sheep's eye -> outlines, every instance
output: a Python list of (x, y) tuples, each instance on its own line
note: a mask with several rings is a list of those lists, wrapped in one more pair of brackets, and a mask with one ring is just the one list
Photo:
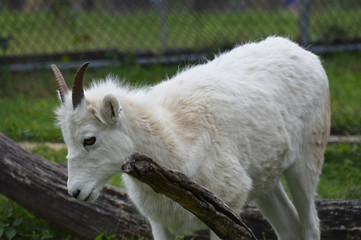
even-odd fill
[(83, 145), (86, 146), (90, 146), (94, 144), (95, 144), (96, 140), (96, 137), (88, 137), (90, 138), (85, 138), (83, 142)]

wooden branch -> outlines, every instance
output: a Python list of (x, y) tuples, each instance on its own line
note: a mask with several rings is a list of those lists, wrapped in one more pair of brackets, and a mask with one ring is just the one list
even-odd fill
[(230, 208), (219, 199), (216, 195), (192, 181), (182, 173), (164, 168), (146, 156), (138, 153), (135, 153), (130, 156), (122, 167), (123, 172), (128, 174), (151, 187), (155, 192), (163, 194), (175, 201), (191, 212), (200, 219), (222, 239), (227, 239), (231, 240), (242, 239), (246, 240), (250, 239), (254, 240), (256, 239), (251, 230), (245, 225), (240, 217)]
[[(19, 145), (0, 133), (0, 193), (17, 202), (36, 215), (52, 222), (65, 229), (70, 230), (88, 239), (92, 239), (101, 232), (118, 235), (119, 238), (140, 239), (152, 238), (150, 227), (146, 220), (140, 215), (123, 190), (107, 185), (98, 200), (94, 203), (86, 203), (78, 202), (68, 195), (66, 188), (67, 173), (65, 165), (53, 163), (24, 149)], [(321, 237), (325, 240), (347, 239), (352, 240), (361, 239), (361, 200), (329, 200), (325, 199), (316, 201), (316, 205), (321, 223)], [(257, 238), (271, 240), (276, 238), (271, 228), (262, 215), (254, 206), (246, 206), (242, 215), (246, 225), (250, 226)], [(209, 239), (207, 234), (197, 235), (196, 240), (204, 240)]]
[(22, 148), (22, 147), (0, 133), (0, 193), (15, 201), (38, 216), (46, 219), (65, 229), (69, 230), (88, 239), (93, 239), (102, 232), (112, 234), (116, 234), (119, 238), (126, 237), (135, 237), (138, 239), (151, 238), (151, 233), (150, 226), (143, 216), (141, 216), (124, 191), (110, 186), (106, 186), (100, 198), (93, 203), (85, 203), (77, 201), (68, 195), (66, 187), (67, 177), (66, 167), (64, 165), (53, 163)]

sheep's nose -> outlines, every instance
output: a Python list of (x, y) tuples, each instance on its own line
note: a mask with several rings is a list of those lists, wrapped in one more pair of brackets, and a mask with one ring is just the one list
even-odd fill
[(74, 191), (73, 190), (72, 195), (75, 199), (76, 198), (78, 197), (81, 191), (81, 190), (78, 189)]

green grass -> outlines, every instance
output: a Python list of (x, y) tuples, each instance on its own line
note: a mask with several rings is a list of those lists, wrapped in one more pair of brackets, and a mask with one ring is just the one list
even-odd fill
[(361, 199), (361, 144), (357, 145), (350, 145), (342, 143), (328, 146), (325, 155), (325, 161), (318, 189), (319, 198), (329, 198), (352, 199)]
[(335, 41), (340, 41), (340, 39), (361, 39), (361, 33), (357, 27), (361, 24), (361, 9), (358, 7), (353, 7), (352, 4), (340, 1), (329, 1), (328, 4), (323, 4), (320, 7), (311, 9), (310, 22), (310, 40), (313, 42), (318, 42), (331, 43)]
[(22, 94), (15, 98), (0, 98), (0, 108), (1, 114), (0, 114), (2, 121), (1, 131), (12, 138), (17, 141), (27, 140), (32, 141), (62, 141), (61, 131), (54, 126), (55, 122), (55, 116), (53, 112), (56, 105), (56, 100), (52, 98), (42, 99), (25, 98)]
[(356, 135), (361, 134), (361, 70), (360, 65), (361, 53), (357, 53), (353, 54), (338, 54), (324, 57), (324, 65), (329, 79), (331, 102), (332, 122), (332, 126), (331, 130), (332, 134), (341, 134), (345, 135), (352, 134)]
[(53, 239), (75, 240), (82, 239), (69, 232), (65, 231), (43, 219), (36, 217), (27, 211), (15, 202), (9, 200), (1, 195), (0, 196), (0, 239), (9, 240), (13, 239), (20, 240), (26, 240), (30, 239), (34, 240)]

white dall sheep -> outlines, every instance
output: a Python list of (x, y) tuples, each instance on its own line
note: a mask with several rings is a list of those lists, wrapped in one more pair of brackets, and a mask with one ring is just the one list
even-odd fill
[[(320, 239), (319, 222), (314, 203), (315, 192), (323, 162), (323, 155), (329, 133), (330, 119), (328, 79), (318, 57), (287, 39), (279, 37), (270, 37), (261, 42), (245, 44), (218, 56), (213, 60), (181, 71), (173, 77), (149, 88), (132, 89), (123, 85), (110, 76), (104, 82), (94, 83), (89, 89), (83, 90), (83, 76), (87, 64), (83, 65), (76, 74), (72, 91), (68, 90), (63, 78), (56, 66), (52, 65), (57, 80), (62, 105), (56, 110), (58, 121), (68, 148), (68, 193), (81, 201), (94, 201), (99, 195), (102, 188), (111, 176), (119, 172), (125, 158), (132, 152), (141, 152), (156, 160), (162, 165), (182, 172), (196, 182), (212, 191), (234, 210), (240, 213), (245, 203), (253, 200), (274, 228), (279, 239)], [(150, 222), (155, 240), (173, 240), (177, 234), (187, 235), (206, 227), (199, 219), (165, 196), (156, 193), (147, 186), (125, 174), (124, 179), (130, 197)], [(293, 198), (293, 204), (288, 198), (280, 182), (281, 175), (284, 175)], [(219, 239), (212, 231), (211, 240)]]

